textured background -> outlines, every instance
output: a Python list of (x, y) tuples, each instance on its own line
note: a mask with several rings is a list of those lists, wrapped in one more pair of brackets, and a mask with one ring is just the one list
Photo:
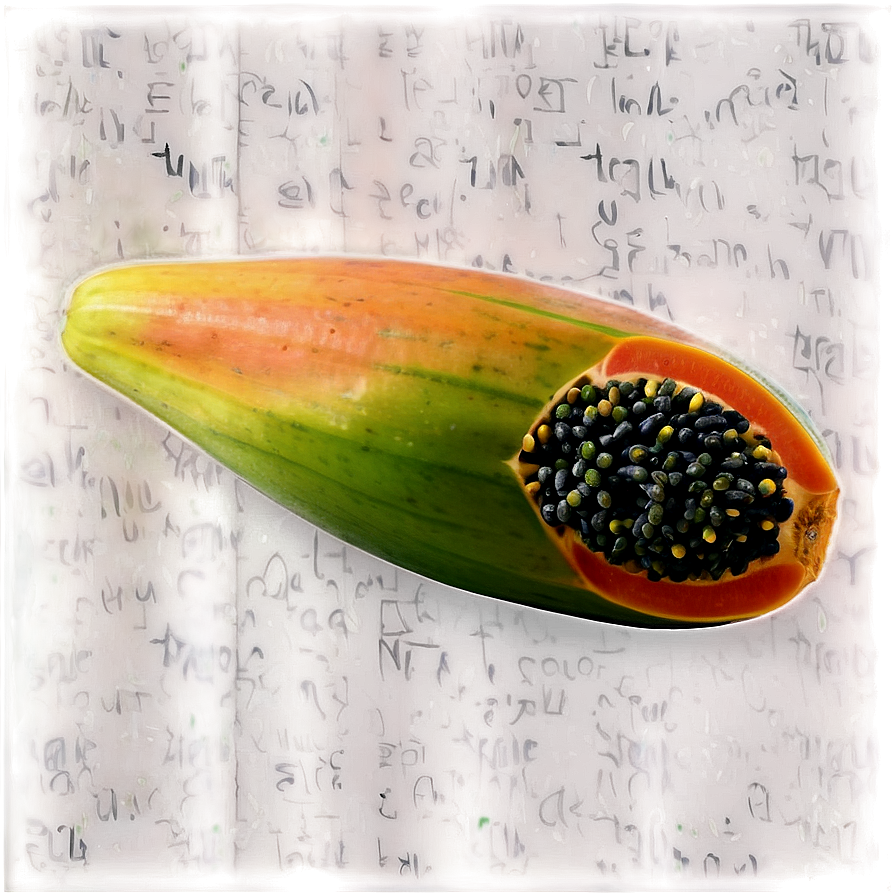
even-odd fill
[[(38, 889), (197, 882), (283, 885), (289, 873), (318, 872), (333, 886), (585, 886), (752, 887), (866, 869), (878, 850), (874, 827), (879, 751), (874, 725), (878, 657), (872, 635), (880, 253), (874, 148), (881, 50), (878, 14), (850, 9), (741, 11), (610, 9), (464, 15), (259, 13), (234, 17), (118, 11), (11, 17), (10, 218), (19, 290), (4, 297), (10, 340), (8, 499), (17, 523), (7, 534), (7, 884)], [(455, 592), (356, 552), (276, 507), (159, 424), (71, 369), (57, 342), (67, 287), (100, 264), (146, 258), (320, 251), (380, 253), (505, 270), (570, 285), (675, 321), (725, 345), (783, 384), (810, 412), (829, 444), (842, 485), (841, 523), (824, 578), (795, 603), (764, 619), (703, 632), (646, 632), (560, 618)]]

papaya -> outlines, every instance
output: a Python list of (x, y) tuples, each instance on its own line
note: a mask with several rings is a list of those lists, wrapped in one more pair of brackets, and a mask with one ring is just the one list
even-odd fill
[(797, 404), (767, 379), (673, 325), (615, 303), (520, 277), (419, 262), (341, 256), (135, 263), (101, 270), (75, 284), (68, 299), (61, 337), (65, 352), (80, 369), (145, 409), (270, 498), (334, 536), (407, 570), (465, 591), (545, 610), (628, 626), (672, 628), (711, 625), (756, 617), (785, 605), (820, 575), (836, 518), (838, 486), (823, 439)]

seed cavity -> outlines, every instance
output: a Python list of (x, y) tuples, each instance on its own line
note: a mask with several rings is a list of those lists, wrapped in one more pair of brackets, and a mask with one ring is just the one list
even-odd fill
[(768, 438), (753, 431), (750, 422), (735, 409), (727, 408), (699, 390), (670, 380), (639, 379), (610, 381), (604, 386), (586, 382), (570, 388), (522, 440), (521, 462), (532, 471), (525, 486), (548, 526), (573, 528), (588, 548), (633, 572), (644, 571), (650, 580), (684, 581), (742, 575), (755, 560), (778, 553), (780, 525), (793, 515), (793, 502), (785, 494), (786, 469), (781, 466)]

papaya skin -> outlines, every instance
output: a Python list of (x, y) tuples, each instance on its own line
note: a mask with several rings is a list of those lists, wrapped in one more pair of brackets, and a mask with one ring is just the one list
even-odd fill
[[(104, 269), (75, 284), (67, 309), (61, 343), (75, 365), (153, 414), (281, 505), (356, 547), (423, 576), (471, 592), (564, 614), (633, 626), (672, 627), (714, 624), (759, 616), (785, 604), (820, 574), (836, 515), (837, 485), (823, 443), (804, 414), (776, 388), (702, 348), (690, 334), (625, 307), (513, 276), (413, 262), (340, 256), (196, 262), (154, 262)], [(683, 583), (655, 582), (610, 563), (587, 548), (574, 531), (545, 525), (525, 485), (519, 445), (559, 394), (586, 376), (596, 383), (632, 375), (669, 376), (701, 389), (751, 418), (769, 437), (788, 472), (786, 488), (797, 509), (781, 530), (781, 552), (755, 562), (743, 576)]]

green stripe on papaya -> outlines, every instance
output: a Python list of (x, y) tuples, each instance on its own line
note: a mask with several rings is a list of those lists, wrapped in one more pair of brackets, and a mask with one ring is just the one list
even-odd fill
[(570, 316), (559, 312), (489, 295), (454, 289), (445, 289), (448, 293), (485, 302), (489, 304), (518, 311), (525, 315), (538, 319), (548, 320), (570, 325), (582, 330), (600, 333), (615, 340), (629, 336), (633, 333), (611, 327), (607, 325)]
[[(381, 364), (374, 366), (374, 369), (399, 376), (420, 379), (438, 386), (447, 386), (465, 391), (474, 390), (483, 396), (505, 402), (519, 403), (531, 410), (543, 407), (545, 401), (506, 389), (493, 387), (484, 382), (477, 382), (474, 377), (462, 376), (417, 367)], [(550, 387), (546, 380), (545, 388)]]

